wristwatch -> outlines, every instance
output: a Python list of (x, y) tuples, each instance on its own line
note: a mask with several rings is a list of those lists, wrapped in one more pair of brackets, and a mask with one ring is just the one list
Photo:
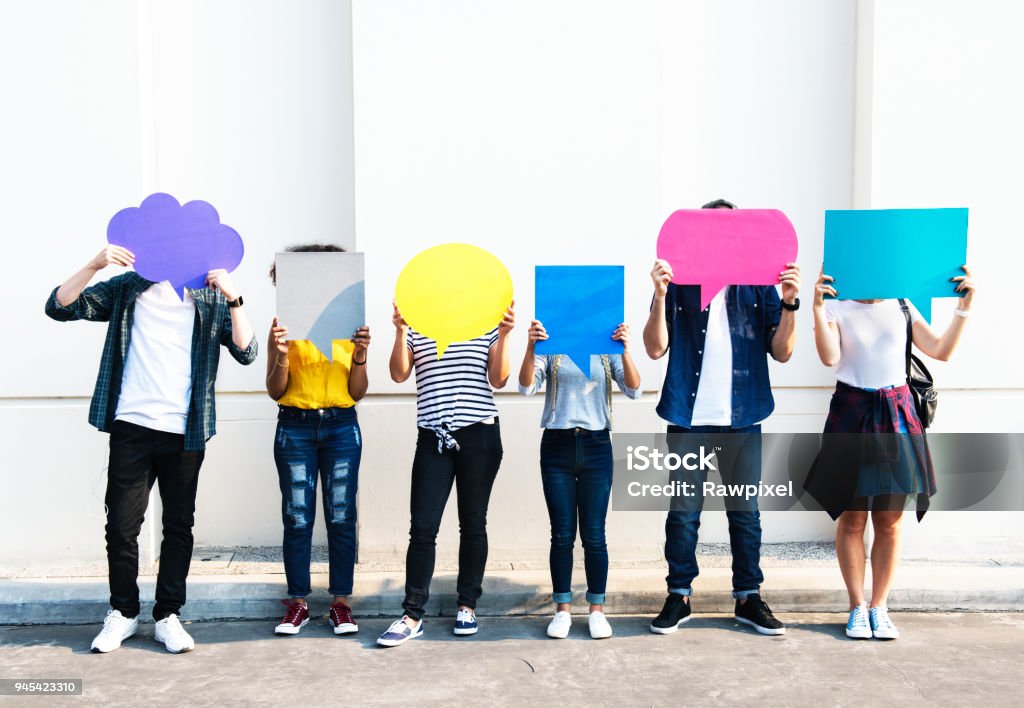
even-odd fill
[(783, 309), (790, 311), (797, 311), (800, 306), (800, 299), (796, 298), (793, 304), (788, 304), (785, 300), (781, 300), (781, 305)]
[(230, 308), (235, 308), (240, 307), (244, 304), (243, 299), (240, 294), (235, 300), (230, 300), (226, 302)]

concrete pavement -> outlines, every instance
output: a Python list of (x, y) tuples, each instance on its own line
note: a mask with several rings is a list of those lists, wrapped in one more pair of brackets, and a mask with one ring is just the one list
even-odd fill
[[(1019, 705), (1024, 643), (1024, 615), (1018, 613), (894, 614), (904, 637), (893, 642), (847, 640), (842, 633), (843, 614), (782, 614), (790, 629), (784, 637), (762, 637), (725, 616), (700, 615), (674, 635), (658, 636), (647, 631), (648, 617), (613, 616), (614, 637), (600, 642), (589, 639), (584, 618), (577, 618), (568, 641), (544, 638), (545, 618), (484, 618), (479, 636), (453, 638), (450, 618), (428, 618), (425, 636), (395, 649), (376, 648), (373, 640), (388, 625), (386, 619), (363, 619), (359, 635), (335, 638), (319, 618), (296, 637), (275, 637), (270, 623), (250, 621), (193, 623), (187, 627), (198, 643), (192, 654), (168, 655), (153, 640), (149, 623), (119, 651), (104, 656), (87, 653), (96, 626), (0, 627), (0, 678), (72, 678), (84, 680), (84, 696), (40, 699), (39, 705), (436, 705), (507, 706), (556, 704), (637, 706), (725, 704), (814, 705)], [(29, 704), (24, 698), (0, 698), (0, 705)]]
[[(953, 610), (1024, 611), (1024, 565), (928, 563), (905, 563), (900, 567), (889, 605), (898, 610)], [(0, 624), (92, 623), (106, 614), (109, 594), (106, 577), (0, 578)], [(192, 574), (188, 584), (188, 602), (181, 615), (189, 620), (276, 618), (285, 589), (283, 573), (234, 575)], [(765, 567), (764, 597), (775, 610), (785, 612), (827, 612), (845, 608), (847, 600), (840, 573), (832, 560), (829, 564)], [(488, 570), (478, 610), (481, 616), (547, 614), (550, 606), (550, 576), (546, 569)], [(640, 568), (612, 568), (609, 575), (607, 611), (618, 614), (656, 613), (665, 599), (664, 566)], [(353, 606), (361, 616), (391, 616), (400, 609), (404, 587), (404, 573), (400, 570), (378, 571), (357, 570)], [(703, 568), (694, 585), (698, 606), (707, 613), (732, 611), (731, 572), (727, 567)], [(447, 570), (436, 573), (427, 610), (431, 614), (453, 614), (456, 600), (455, 571)], [(327, 602), (327, 574), (313, 573), (313, 603)], [(144, 614), (149, 612), (153, 596), (154, 576), (139, 578)], [(583, 607), (583, 569), (574, 572), (577, 607)]]

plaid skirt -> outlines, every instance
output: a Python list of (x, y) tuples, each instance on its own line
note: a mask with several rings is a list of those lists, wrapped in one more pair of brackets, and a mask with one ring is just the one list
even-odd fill
[(847, 509), (866, 509), (872, 498), (891, 495), (915, 495), (918, 520), (923, 517), (929, 506), (929, 499), (936, 491), (935, 473), (924, 429), (916, 412), (912, 395), (907, 385), (876, 390), (862, 389), (838, 381), (824, 429), (820, 451), (804, 483), (804, 488), (835, 520)]

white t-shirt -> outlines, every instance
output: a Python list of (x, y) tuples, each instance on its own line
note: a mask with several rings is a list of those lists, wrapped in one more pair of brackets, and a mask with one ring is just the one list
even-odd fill
[(192, 339), (196, 313), (194, 301), (187, 291), (182, 301), (167, 281), (154, 284), (140, 295), (135, 303), (130, 345), (127, 354), (115, 419), (166, 432), (184, 434), (191, 392), (191, 361)]
[(729, 323), (725, 297), (728, 288), (723, 288), (712, 300), (709, 306), (709, 315), (700, 374), (692, 415), (691, 425), (731, 426), (732, 422), (731, 400), (732, 392), (732, 374), (733, 356)]
[[(906, 320), (897, 299), (889, 299), (873, 304), (860, 303), (854, 300), (826, 300), (825, 313), (827, 321), (836, 325), (840, 339), (840, 359), (836, 369), (836, 376), (839, 381), (863, 389), (879, 389), (891, 386), (901, 386), (906, 383), (905, 350), (907, 338)], [(908, 300), (912, 321), (921, 320), (921, 315)]]

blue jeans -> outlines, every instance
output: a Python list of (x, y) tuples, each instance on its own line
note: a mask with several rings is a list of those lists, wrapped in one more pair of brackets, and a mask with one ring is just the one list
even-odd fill
[(553, 589), (553, 600), (557, 603), (570, 603), (572, 599), (571, 582), (574, 547), (578, 523), (584, 554), (588, 590), (586, 594), (587, 601), (594, 604), (604, 604), (608, 569), (608, 557), (605, 532), (605, 524), (612, 484), (613, 460), (610, 436), (608, 430), (592, 431), (576, 428), (572, 429), (546, 429), (543, 435), (540, 460), (543, 488), (551, 525), (551, 542), (549, 558)]
[[(680, 455), (696, 450), (703, 445), (707, 450), (722, 448), (715, 454), (724, 484), (759, 484), (761, 476), (761, 448), (760, 425), (737, 428), (713, 426), (686, 428), (669, 425), (668, 449)], [(707, 476), (706, 472), (680, 470), (673, 472), (673, 479), (697, 484), (695, 497), (676, 497), (667, 517), (665, 555), (670, 570), (666, 579), (670, 593), (688, 595), (692, 594), (692, 583), (699, 573), (696, 551), (703, 500), (701, 485)], [(764, 578), (759, 564), (761, 540), (760, 516), (755, 498), (744, 508), (726, 509), (732, 557), (733, 596), (739, 599), (758, 592)]]
[(329, 592), (336, 596), (348, 596), (352, 594), (356, 543), (356, 498), (361, 450), (361, 435), (354, 408), (300, 409), (281, 405), (274, 447), (274, 458), (277, 465), (282, 496), (283, 550), (288, 595), (297, 599), (311, 594), (310, 573), (311, 546), (316, 510), (316, 492), (318, 477), (321, 481), (326, 523), (329, 554)]

